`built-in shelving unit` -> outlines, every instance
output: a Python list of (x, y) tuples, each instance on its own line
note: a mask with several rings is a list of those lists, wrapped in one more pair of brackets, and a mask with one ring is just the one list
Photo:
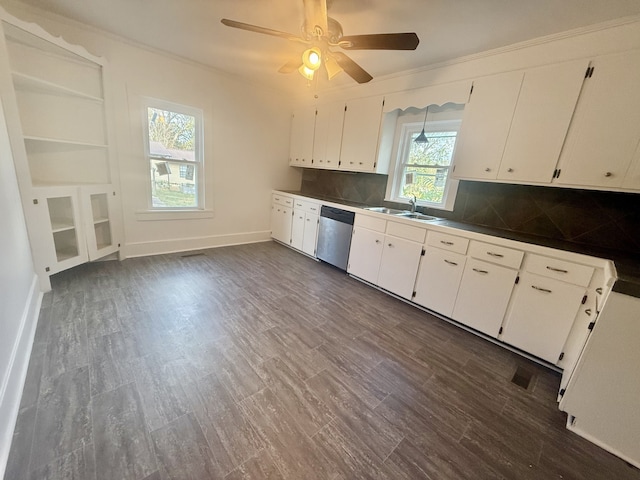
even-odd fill
[(0, 9), (4, 54), (0, 56), (0, 67), (7, 72), (4, 89), (12, 87), (12, 96), (3, 95), (3, 102), (13, 114), (6, 117), (14, 123), (9, 129), (27, 222), (32, 240), (32, 252), (38, 273), (51, 274), (118, 251), (118, 230), (114, 215), (117, 211), (113, 203), (116, 193), (114, 186), (114, 166), (105, 92), (105, 61), (50, 34), (38, 26), (16, 19)]

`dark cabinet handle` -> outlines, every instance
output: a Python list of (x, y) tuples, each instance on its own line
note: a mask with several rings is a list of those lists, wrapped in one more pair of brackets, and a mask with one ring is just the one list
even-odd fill
[(567, 270), (556, 268), (550, 266), (546, 266), (546, 270), (547, 269), (554, 272), (566, 274), (566, 273), (570, 273)]
[(445, 241), (441, 240), (440, 243), (446, 245), (450, 246), (454, 245), (454, 243), (449, 241)]
[(459, 265), (455, 262), (444, 259), (444, 262), (450, 265), (456, 266)]
[(488, 271), (475, 268), (472, 269), (472, 270), (478, 273), (482, 274), (486, 274), (490, 273)]
[(533, 285), (532, 284), (532, 288), (541, 292), (546, 293), (552, 293), (552, 291), (551, 290), (540, 287)]
[(488, 251), (487, 254), (487, 255), (498, 258), (502, 258), (505, 256), (502, 254), (496, 253)]

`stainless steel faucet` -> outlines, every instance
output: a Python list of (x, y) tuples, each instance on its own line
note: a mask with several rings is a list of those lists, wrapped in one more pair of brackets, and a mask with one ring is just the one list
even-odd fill
[(411, 212), (414, 213), (415, 213), (416, 209), (416, 205), (417, 199), (415, 195), (411, 199), (410, 197), (409, 202), (411, 206)]

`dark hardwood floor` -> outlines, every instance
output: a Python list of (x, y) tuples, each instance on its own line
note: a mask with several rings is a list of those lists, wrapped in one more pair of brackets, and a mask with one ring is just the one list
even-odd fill
[[(565, 429), (565, 416), (555, 404), (559, 375), (363, 284), (340, 272), (272, 242), (208, 250), (199, 255), (168, 255), (84, 265), (52, 277), (53, 291), (45, 295), (5, 479), (155, 479), (322, 479), (640, 479), (640, 471)], [(510, 382), (518, 366), (533, 377), (527, 389)]]

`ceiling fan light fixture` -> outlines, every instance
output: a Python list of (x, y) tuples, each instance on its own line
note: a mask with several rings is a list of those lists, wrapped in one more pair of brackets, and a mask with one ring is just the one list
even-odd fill
[(303, 77), (310, 81), (312, 81), (313, 80), (315, 71), (311, 69), (310, 69), (303, 64), (304, 65), (300, 66), (298, 70)]
[(343, 71), (343, 70), (334, 58), (328, 55), (325, 59), (325, 68), (327, 72), (328, 78), (330, 80)]
[(322, 61), (322, 57), (320, 49), (316, 47), (313, 47), (306, 50), (305, 51), (302, 56), (303, 65), (309, 70), (314, 71), (318, 69), (321, 65)]
[(424, 117), (423, 127), (421, 132), (414, 140), (415, 143), (423, 144), (424, 143), (428, 143), (428, 139), (425, 133), (425, 129), (428, 111), (428, 105), (425, 112), (425, 119)]

